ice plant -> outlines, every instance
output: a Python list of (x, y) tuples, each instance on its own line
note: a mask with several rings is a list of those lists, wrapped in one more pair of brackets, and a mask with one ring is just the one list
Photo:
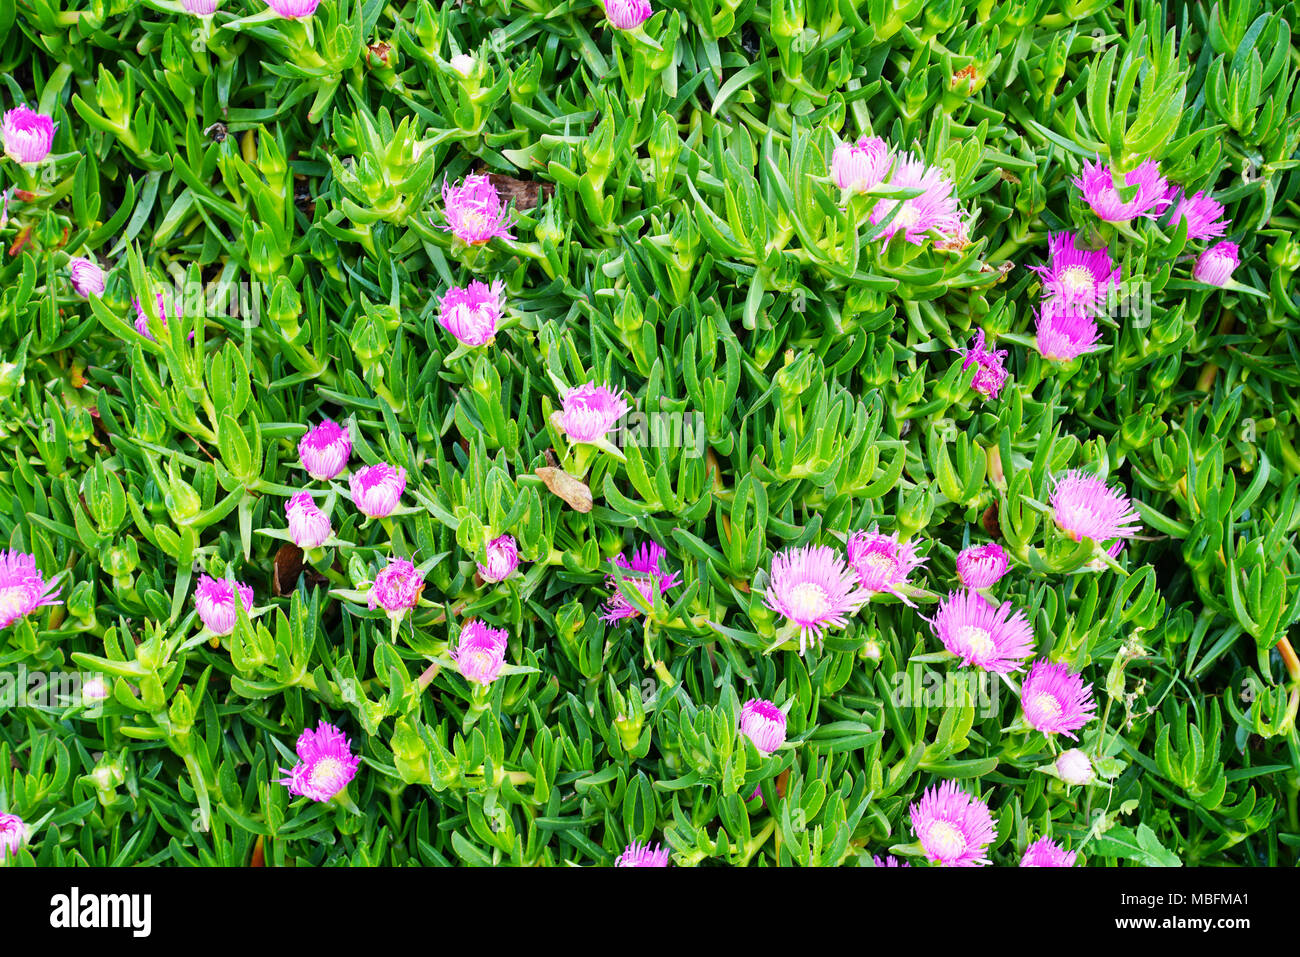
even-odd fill
[(380, 463), (357, 470), (349, 476), (349, 483), (353, 502), (362, 513), (372, 518), (382, 518), (391, 514), (396, 508), (407, 483), (407, 475), (404, 467), (395, 469), (387, 463)]
[(799, 632), (801, 654), (805, 652), (809, 642), (820, 641), (828, 628), (842, 628), (846, 626), (848, 616), (856, 612), (869, 598), (871, 594), (859, 585), (857, 574), (832, 547), (807, 545), (801, 548), (786, 549), (774, 556), (764, 598), (768, 607), (785, 617)]
[(982, 866), (990, 863), (985, 851), (995, 836), (993, 817), (984, 802), (965, 793), (952, 781), (946, 781), (926, 790), (920, 800), (910, 807), (910, 816), (914, 831), (928, 859), (943, 866)]
[(1100, 337), (1097, 321), (1088, 311), (1080, 307), (1064, 307), (1059, 300), (1048, 299), (1042, 304), (1036, 326), (1036, 345), (1041, 355), (1049, 360), (1068, 361), (1086, 353), (1095, 348)]
[(424, 578), (409, 560), (391, 557), (387, 566), (376, 575), (368, 596), (369, 608), (382, 607), (390, 616), (400, 617), (416, 606), (425, 583)]
[(1227, 231), (1227, 220), (1223, 218), (1224, 206), (1208, 193), (1201, 191), (1189, 196), (1184, 196), (1182, 188), (1172, 185), (1166, 194), (1175, 208), (1169, 221), (1170, 228), (1177, 228), (1183, 218), (1187, 220), (1188, 227), (1187, 240), (1202, 240), (1220, 237)]
[[(643, 596), (646, 602), (653, 605), (656, 596), (661, 596), (680, 583), (677, 573), (660, 569), (660, 560), (666, 555), (666, 550), (656, 542), (651, 541), (642, 544), (634, 553), (630, 560), (621, 552), (611, 561), (620, 568), (640, 575), (623, 578)], [(618, 576), (609, 575), (606, 583), (613, 591), (600, 620), (611, 622), (640, 615), (640, 609), (626, 598), (618, 586)]]
[(604, 9), (609, 23), (617, 29), (622, 30), (632, 29), (639, 26), (652, 15), (652, 8), (648, 0), (604, 0)]
[(873, 225), (881, 224), (901, 202), (897, 215), (882, 231), (882, 238), (887, 241), (899, 231), (903, 231), (906, 241), (915, 245), (921, 245), (932, 230), (947, 234), (953, 231), (959, 221), (959, 209), (952, 182), (941, 169), (928, 165), (914, 156), (907, 155), (900, 157), (888, 182), (889, 186), (919, 188), (925, 191), (919, 195), (905, 200), (880, 200), (873, 209), (870, 220)]
[(995, 607), (975, 591), (952, 592), (941, 602), (931, 623), (935, 633), (946, 649), (959, 657), (965, 665), (977, 667), (986, 671), (1006, 674), (1021, 670), (1024, 660), (1033, 653), (1033, 629), (1023, 611), (1014, 609), (1009, 601)]
[(879, 855), (873, 855), (873, 864), (877, 867), (909, 867), (912, 865), (907, 862), (900, 862), (897, 858), (892, 855), (885, 855), (883, 858)]
[(1103, 306), (1112, 292), (1118, 290), (1122, 270), (1114, 265), (1108, 249), (1088, 250), (1079, 246), (1079, 236), (1074, 233), (1062, 232), (1049, 235), (1049, 260), (1046, 266), (1029, 266), (1041, 279), (1044, 299), (1052, 300), (1069, 309), (1078, 309), (1091, 313)]
[(183, 8), (189, 13), (197, 16), (206, 17), (213, 16), (220, 5), (221, 0), (181, 0)]
[(473, 174), (466, 177), (462, 183), (454, 186), (445, 182), (442, 190), (448, 229), (458, 238), (470, 245), (483, 245), (495, 237), (514, 239), (509, 231), (513, 218), (486, 174)]
[(642, 844), (634, 842), (627, 846), (623, 852), (616, 860), (614, 867), (668, 867), (670, 851), (656, 844), (652, 849), (648, 843)]
[(277, 15), (286, 19), (304, 19), (312, 16), (322, 0), (265, 0), (268, 7)]
[(1070, 672), (1069, 667), (1062, 663), (1051, 663), (1041, 659), (1034, 663), (1021, 688), (1021, 702), (1028, 725), (1045, 734), (1061, 734), (1073, 740), (1077, 739), (1074, 732), (1093, 719), (1096, 705), (1091, 693), (1091, 684), (1085, 684), (1080, 675)]
[(882, 138), (864, 136), (854, 143), (840, 143), (832, 154), (831, 175), (839, 189), (863, 192), (881, 184), (889, 171), (893, 160), (892, 151)]
[(301, 465), (315, 480), (329, 480), (340, 474), (347, 465), (352, 448), (351, 436), (346, 428), (327, 418), (310, 430), (299, 440), (298, 451)]
[(493, 583), (505, 580), (517, 569), (519, 562), (516, 540), (510, 534), (504, 534), (488, 542), (486, 563), (477, 564), (478, 573), (484, 582)]
[(956, 571), (961, 582), (967, 589), (982, 589), (989, 588), (1004, 576), (1009, 568), (1009, 555), (998, 543), (989, 543), (984, 545), (968, 547), (960, 552), (956, 560)]
[(100, 296), (105, 292), (105, 275), (103, 271), (91, 258), (75, 257), (69, 263), (70, 282), (74, 291), (78, 296), (88, 299), (91, 295)]
[(898, 533), (887, 535), (873, 529), (869, 531), (861, 530), (850, 535), (846, 543), (847, 562), (857, 574), (859, 583), (868, 593), (889, 592), (914, 608), (914, 603), (901, 593), (898, 586), (905, 584), (912, 570), (924, 564), (926, 559), (919, 556), (912, 542), (899, 543)]
[(27, 826), (21, 818), (14, 814), (0, 813), (0, 863), (4, 862), (5, 858), (10, 855), (16, 855), (26, 839), (28, 831)]
[(1240, 261), (1238, 244), (1225, 241), (1218, 243), (1202, 252), (1195, 263), (1193, 270), (1193, 278), (1198, 282), (1221, 287), (1227, 284)]
[(1047, 837), (1043, 837), (1028, 846), (1020, 862), (1020, 867), (1073, 867), (1076, 857), (1076, 852), (1067, 851)]
[(450, 654), (462, 676), (468, 681), (485, 687), (498, 677), (504, 665), (504, 659), (508, 644), (508, 635), (505, 629), (493, 629), (477, 618), (467, 622), (461, 630), (456, 649)]
[(501, 293), (503, 286), (499, 279), (490, 285), (475, 279), (466, 287), (453, 287), (440, 299), (439, 323), (464, 345), (474, 347), (483, 345), (492, 341), (502, 319)]
[(285, 776), (277, 782), (286, 786), (292, 795), (303, 796), (319, 802), (329, 801), (345, 789), (356, 773), (361, 758), (352, 754), (349, 739), (336, 727), (321, 719), (316, 730), (305, 729), (297, 740), (296, 749), (299, 761), (290, 772), (278, 771)]
[(591, 382), (568, 390), (563, 397), (561, 409), (552, 415), (552, 420), (558, 429), (566, 434), (571, 441), (578, 443), (593, 443), (601, 440), (618, 422), (629, 409), (629, 405), (621, 395), (604, 386), (598, 386)]
[(1127, 222), (1139, 217), (1156, 218), (1172, 202), (1167, 195), (1167, 184), (1155, 161), (1147, 160), (1125, 175), (1123, 181), (1126, 187), (1136, 187), (1136, 193), (1127, 201), (1122, 201), (1113, 181), (1111, 168), (1099, 160), (1095, 162), (1085, 161), (1082, 174), (1073, 181), (1095, 214), (1102, 220), (1115, 223)]
[(215, 579), (206, 574), (202, 574), (195, 592), (195, 607), (203, 624), (216, 636), (226, 636), (234, 630), (238, 617), (236, 601), (241, 600), (246, 612), (251, 612), (255, 600), (252, 588), (240, 582), (227, 579)]
[(320, 547), (333, 533), (329, 517), (316, 506), (309, 492), (302, 491), (292, 496), (285, 506), (290, 537), (299, 548), (308, 549)]
[(19, 164), (37, 164), (44, 160), (50, 152), (56, 125), (50, 116), (36, 112), (23, 104), (6, 112), (0, 130), (6, 155)]
[(1095, 779), (1095, 771), (1087, 754), (1077, 748), (1063, 751), (1057, 758), (1054, 764), (1055, 769), (1060, 779), (1068, 785), (1079, 786), (1090, 784)]
[(51, 583), (46, 582), (42, 574), (36, 567), (34, 555), (13, 551), (0, 551), (0, 629), (5, 628), (43, 606), (60, 604), (58, 599), (59, 589)]
[(85, 683), (82, 688), (82, 697), (84, 702), (97, 702), (107, 699), (111, 693), (110, 689), (106, 681), (100, 677), (94, 677)]
[(970, 349), (956, 349), (963, 358), (963, 372), (973, 365), (977, 367), (972, 383), (972, 388), (982, 396), (988, 399), (996, 399), (1009, 374), (1005, 367), (1005, 360), (1008, 354), (1006, 350), (991, 351), (985, 347), (985, 335), (983, 330), (978, 330)]
[(783, 745), (786, 739), (787, 723), (786, 715), (772, 702), (762, 699), (750, 699), (742, 708), (739, 719), (739, 729), (755, 746), (762, 753), (771, 754)]
[(1133, 537), (1141, 528), (1136, 511), (1126, 494), (1111, 489), (1103, 479), (1082, 470), (1070, 470), (1056, 480), (1050, 496), (1050, 503), (1054, 510), (1056, 524), (1076, 542), (1088, 539), (1099, 543)]

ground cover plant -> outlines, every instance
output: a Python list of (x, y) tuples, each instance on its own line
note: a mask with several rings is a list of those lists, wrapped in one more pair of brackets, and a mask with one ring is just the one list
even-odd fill
[(0, 865), (1295, 865), (1300, 838), (1300, 665), (1289, 636), (1300, 613), (1300, 370), (1297, 366), (1300, 103), (1291, 3), (1067, 0), (559, 0), (20, 0), (0, 6), (0, 241)]

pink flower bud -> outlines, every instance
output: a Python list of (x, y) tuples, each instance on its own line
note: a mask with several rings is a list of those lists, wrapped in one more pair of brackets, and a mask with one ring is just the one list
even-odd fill
[(1006, 574), (1009, 568), (1009, 559), (1005, 550), (998, 543), (990, 543), (985, 545), (968, 547), (959, 554), (956, 561), (956, 568), (959, 578), (964, 586), (971, 589), (983, 589), (992, 586)]
[(24, 105), (5, 112), (0, 133), (3, 137), (5, 154), (20, 164), (35, 164), (44, 160), (50, 152), (55, 129), (52, 117), (34, 111)]
[(1233, 272), (1240, 263), (1238, 244), (1225, 241), (1208, 248), (1199, 255), (1193, 270), (1193, 278), (1200, 282), (1210, 285), (1222, 287), (1230, 280)]
[(604, 5), (607, 18), (610, 24), (617, 29), (624, 30), (632, 29), (639, 26), (652, 15), (652, 8), (648, 0), (604, 0)]
[(501, 292), (503, 287), (499, 280), (489, 285), (475, 279), (466, 287), (452, 287), (440, 300), (439, 323), (456, 337), (463, 345), (474, 347), (489, 343), (494, 337), (502, 318)]
[(329, 517), (316, 506), (310, 494), (304, 491), (296, 494), (286, 503), (285, 507), (290, 537), (297, 546), (304, 549), (318, 548), (332, 535), (332, 527)]
[(509, 577), (516, 569), (519, 563), (517, 545), (513, 537), (507, 534), (494, 539), (487, 544), (487, 563), (477, 565), (479, 575), (486, 582), (500, 582)]
[(221, 636), (230, 634), (237, 624), (238, 616), (236, 601), (241, 600), (246, 612), (252, 612), (255, 594), (250, 587), (242, 583), (225, 579), (215, 579), (203, 573), (196, 589), (195, 606), (203, 623), (214, 635)]
[(266, 0), (267, 6), (282, 18), (291, 19), (304, 19), (313, 15), (319, 5), (320, 0)]
[(759, 751), (765, 754), (771, 754), (783, 745), (786, 738), (787, 720), (786, 715), (772, 702), (761, 699), (751, 699), (743, 706), (739, 720), (739, 730), (751, 740)]
[(353, 502), (362, 513), (372, 518), (382, 518), (388, 516), (396, 509), (408, 481), (404, 467), (395, 469), (387, 463), (380, 463), (357, 470), (350, 476), (349, 481)]
[(399, 617), (416, 606), (424, 586), (424, 578), (409, 560), (390, 557), (389, 564), (376, 575), (369, 596), (369, 607), (381, 607), (391, 616)]
[(629, 409), (628, 403), (618, 394), (603, 386), (597, 386), (592, 382), (568, 390), (563, 397), (562, 409), (553, 416), (554, 424), (575, 443), (592, 443), (602, 439)]
[(460, 634), (457, 647), (451, 655), (463, 677), (471, 682), (487, 686), (499, 675), (504, 665), (504, 659), (508, 644), (508, 633), (503, 629), (493, 629), (477, 618), (466, 623)]
[(92, 259), (78, 257), (72, 259), (69, 264), (70, 280), (74, 292), (82, 298), (88, 298), (92, 295), (99, 296), (103, 294), (105, 289), (105, 275), (103, 271)]
[(326, 418), (317, 426), (306, 433), (300, 441), (298, 448), (301, 464), (315, 480), (329, 480), (341, 473), (346, 466), (352, 450), (351, 438), (347, 429)]

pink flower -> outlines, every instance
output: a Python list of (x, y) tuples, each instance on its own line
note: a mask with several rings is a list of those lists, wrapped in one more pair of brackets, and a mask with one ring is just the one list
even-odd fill
[(1094, 769), (1088, 756), (1082, 751), (1076, 748), (1063, 751), (1058, 757), (1054, 764), (1055, 769), (1061, 780), (1068, 785), (1081, 786), (1089, 784), (1094, 780), (1095, 774)]
[(1118, 538), (1132, 538), (1142, 527), (1138, 520), (1138, 515), (1127, 496), (1108, 487), (1104, 480), (1081, 470), (1070, 470), (1056, 481), (1049, 500), (1054, 510), (1056, 524), (1077, 543), (1086, 538), (1098, 542), (1108, 542)]
[(856, 192), (865, 192), (881, 184), (889, 171), (893, 160), (892, 151), (882, 138), (863, 136), (855, 143), (840, 143), (832, 154), (831, 169), (832, 177), (839, 188)]
[[(667, 591), (680, 583), (677, 573), (660, 570), (660, 561), (666, 554), (666, 550), (656, 542), (650, 541), (641, 545), (629, 561), (621, 552), (613, 560), (613, 564), (625, 570), (640, 573), (641, 577), (628, 577), (624, 578), (643, 596), (647, 603), (653, 604), (657, 596), (665, 595)], [(629, 601), (618, 588), (618, 578), (611, 574), (607, 579), (607, 586), (614, 590), (600, 620), (611, 622), (640, 615), (640, 609)]]
[(381, 607), (391, 616), (400, 617), (408, 610), (415, 607), (425, 584), (423, 575), (418, 572), (409, 560), (391, 557), (387, 566), (376, 575), (368, 597), (369, 608)]
[(513, 222), (513, 218), (486, 174), (468, 175), (461, 185), (455, 186), (445, 183), (442, 191), (446, 209), (447, 227), (456, 237), (471, 245), (481, 245), (496, 237), (514, 239), (508, 231)]
[(977, 667), (989, 672), (1010, 673), (1021, 670), (1023, 661), (1033, 653), (1033, 630), (1023, 611), (1015, 610), (1009, 601), (995, 607), (975, 591), (952, 592), (941, 604), (931, 622), (936, 635), (948, 651), (960, 657), (965, 665)]
[(604, 0), (604, 8), (609, 23), (614, 27), (621, 30), (633, 29), (639, 26), (652, 15), (652, 9), (650, 3), (645, 0)]
[(500, 297), (503, 286), (499, 280), (489, 285), (475, 279), (466, 287), (453, 287), (442, 297), (440, 304), (439, 323), (465, 345), (473, 347), (484, 345), (492, 341), (502, 318), (502, 306)]
[(304, 19), (313, 15), (322, 0), (266, 0), (267, 6), (282, 18), (291, 19)]
[(615, 867), (668, 867), (670, 851), (657, 844), (652, 848), (647, 844), (633, 843), (629, 844), (615, 862)]
[(0, 813), (0, 865), (8, 855), (16, 855), (28, 836), (28, 827), (23, 820), (14, 814)]
[(35, 556), (16, 551), (0, 551), (0, 629), (5, 628), (43, 606), (61, 604), (58, 600), (59, 588), (45, 581), (41, 572), (36, 568)]
[(216, 11), (220, 4), (220, 0), (181, 0), (182, 5), (187, 12), (197, 16), (212, 16)]
[(907, 862), (900, 862), (896, 857), (889, 855), (882, 857), (878, 855), (873, 855), (873, 863), (875, 867), (909, 867), (912, 865)]
[(807, 545), (801, 548), (787, 549), (774, 556), (765, 595), (766, 605), (798, 627), (800, 638), (800, 654), (804, 653), (809, 641), (820, 641), (828, 628), (844, 628), (847, 624), (847, 617), (857, 611), (871, 595), (859, 585), (857, 574), (832, 547)]
[(900, 157), (889, 180), (890, 186), (923, 188), (925, 193), (902, 201), (883, 199), (877, 202), (870, 216), (872, 225), (879, 225), (901, 203), (901, 210), (882, 232), (882, 239), (887, 241), (900, 230), (904, 232), (906, 241), (915, 245), (921, 245), (932, 230), (945, 234), (953, 233), (959, 222), (959, 209), (952, 182), (941, 169), (928, 165), (911, 155)]
[(479, 576), (487, 583), (504, 581), (517, 569), (519, 562), (516, 540), (510, 534), (504, 534), (490, 541), (487, 546), (487, 563), (477, 565)]
[(1021, 701), (1027, 723), (1044, 734), (1061, 734), (1075, 741), (1077, 736), (1071, 732), (1081, 728), (1094, 718), (1095, 702), (1091, 696), (1091, 684), (1085, 684), (1081, 676), (1070, 672), (1068, 666), (1062, 663), (1050, 663), (1041, 659), (1034, 663), (1022, 686)]
[(332, 534), (332, 527), (329, 517), (316, 506), (309, 492), (302, 491), (292, 496), (285, 506), (290, 537), (299, 548), (308, 549), (320, 547)]
[(508, 646), (508, 634), (505, 629), (493, 629), (477, 618), (467, 622), (461, 630), (456, 650), (450, 654), (461, 674), (466, 680), (486, 687), (498, 677), (504, 665), (505, 654)]
[(997, 543), (989, 543), (981, 546), (972, 546), (963, 550), (956, 559), (956, 568), (959, 578), (964, 586), (969, 589), (982, 589), (990, 587), (1003, 577), (1009, 569), (1009, 557), (1005, 550)]
[(196, 588), (195, 606), (201, 620), (214, 635), (221, 636), (230, 634), (235, 628), (238, 618), (236, 595), (248, 613), (252, 611), (254, 600), (254, 591), (245, 584), (227, 579), (215, 579), (203, 573)]
[(939, 785), (926, 790), (921, 799), (910, 807), (911, 823), (929, 861), (945, 866), (983, 866), (989, 863), (985, 850), (995, 836), (994, 822), (988, 807), (984, 802), (965, 793), (952, 781), (945, 781)]
[[(138, 333), (151, 341), (157, 341), (149, 328), (149, 319), (138, 298), (133, 298), (132, 302), (136, 312), (135, 328)], [(156, 297), (159, 318), (163, 329), (167, 329), (167, 318), (163, 293), (157, 292)]]
[(991, 351), (985, 348), (985, 333), (979, 329), (971, 348), (955, 350), (963, 357), (962, 370), (968, 369), (973, 365), (977, 366), (972, 383), (972, 388), (986, 399), (996, 399), (1009, 374), (1005, 367), (1005, 360), (1008, 354), (1006, 350)]
[(774, 703), (761, 699), (751, 699), (743, 705), (739, 720), (739, 729), (755, 746), (761, 753), (769, 755), (777, 750), (786, 741), (787, 717)]
[(97, 702), (107, 699), (111, 693), (108, 683), (101, 677), (97, 676), (86, 682), (82, 688), (82, 697), (84, 702)]
[(1044, 266), (1029, 266), (1042, 280), (1044, 298), (1057, 301), (1060, 305), (1070, 309), (1094, 312), (1106, 303), (1113, 290), (1117, 292), (1122, 274), (1121, 269), (1114, 266), (1107, 247), (1094, 251), (1080, 248), (1078, 234), (1063, 232), (1049, 235), (1049, 263)]
[[(316, 730), (304, 729), (297, 742), (296, 749), (299, 761), (289, 773), (277, 782), (286, 786), (292, 795), (303, 796), (319, 802), (327, 802), (344, 790), (355, 775), (360, 759), (352, 754), (349, 739), (337, 728), (321, 719)], [(277, 773), (286, 774), (281, 768)]]
[(924, 564), (926, 559), (918, 556), (913, 542), (900, 543), (897, 533), (886, 535), (873, 529), (869, 531), (858, 531), (849, 536), (846, 545), (847, 560), (858, 576), (858, 583), (869, 592), (887, 592), (899, 598), (907, 605), (915, 607), (914, 603), (899, 591), (898, 586), (905, 583), (912, 570)]
[(364, 514), (372, 518), (384, 518), (395, 510), (406, 487), (407, 477), (404, 467), (395, 469), (385, 462), (359, 469), (348, 478), (354, 504)]
[(51, 117), (34, 111), (24, 105), (5, 112), (0, 132), (3, 137), (5, 153), (18, 164), (35, 164), (44, 160), (51, 150), (55, 127)]
[(1111, 168), (1098, 160), (1094, 163), (1085, 160), (1083, 173), (1072, 182), (1081, 190), (1084, 199), (1100, 219), (1110, 222), (1126, 222), (1139, 217), (1156, 218), (1172, 201), (1166, 196), (1167, 184), (1155, 161), (1148, 160), (1124, 176), (1124, 185), (1137, 188), (1135, 195), (1127, 202), (1122, 202), (1114, 185)]
[(105, 289), (105, 275), (102, 269), (92, 260), (88, 258), (77, 257), (70, 260), (69, 267), (71, 285), (75, 293), (82, 298), (88, 298), (92, 295), (101, 296)]
[(1225, 241), (1218, 243), (1202, 252), (1198, 258), (1193, 269), (1193, 278), (1198, 282), (1221, 287), (1227, 284), (1240, 261), (1238, 244)]
[(1166, 194), (1175, 208), (1169, 222), (1170, 228), (1177, 228), (1181, 220), (1185, 218), (1188, 223), (1187, 240), (1202, 240), (1220, 237), (1226, 232), (1227, 222), (1223, 217), (1224, 206), (1206, 192), (1198, 192), (1189, 197), (1184, 197), (1182, 187), (1170, 186)]
[(552, 422), (575, 443), (593, 443), (602, 439), (628, 411), (629, 406), (622, 396), (603, 386), (597, 386), (592, 382), (568, 390), (563, 397), (561, 410), (553, 414)]
[(352, 442), (348, 430), (326, 417), (319, 425), (309, 430), (299, 442), (298, 449), (301, 464), (315, 480), (329, 480), (341, 473), (348, 463), (352, 448)]
[(1073, 867), (1076, 857), (1076, 852), (1066, 851), (1049, 838), (1044, 837), (1029, 845), (1020, 863), (1020, 867)]
[(1036, 342), (1039, 353), (1049, 360), (1068, 361), (1093, 350), (1100, 337), (1097, 321), (1089, 312), (1081, 307), (1064, 307), (1059, 300), (1047, 299), (1041, 306), (1036, 326), (1037, 336)]

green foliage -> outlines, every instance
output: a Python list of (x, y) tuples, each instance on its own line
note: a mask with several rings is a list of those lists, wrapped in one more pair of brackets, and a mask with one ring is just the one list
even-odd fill
[[(997, 822), (992, 861), (1014, 865), (1029, 842), (1048, 834), (1094, 865), (1295, 864), (1300, 843), (1300, 667), (1289, 639), (1300, 616), (1300, 295), (1300, 110), (1292, 4), (1258, 0), (1189, 5), (1138, 0), (660, 2), (641, 30), (612, 30), (598, 2), (327, 0), (304, 22), (265, 17), (257, 0), (226, 0), (214, 19), (193, 18), (172, 0), (21, 0), (0, 8), (0, 100), (49, 112), (58, 124), (50, 159), (35, 169), (0, 163), (7, 204), (0, 236), (0, 538), (60, 581), (62, 603), (0, 630), (0, 671), (100, 674), (112, 692), (97, 712), (78, 700), (10, 707), (0, 715), (0, 806), (33, 826), (19, 864), (609, 864), (630, 841), (665, 842), (679, 865), (865, 864), (888, 851), (922, 864), (907, 807), (946, 778), (987, 800)], [(900, 699), (899, 688), (947, 686), (964, 674), (925, 622), (955, 582), (955, 553), (993, 535), (1014, 559), (997, 592), (1030, 615), (1039, 655), (1066, 662), (1094, 685), (1099, 715), (1080, 735), (1099, 775), (1093, 786), (1067, 788), (1051, 766), (1057, 746), (1023, 725), (1012, 684)], [(773, 554), (791, 545), (832, 544), (875, 522), (914, 540), (928, 559), (906, 604), (884, 594), (801, 657), (762, 598)], [(1066, 228), (1109, 243), (1125, 278), (1149, 283), (1149, 316), (1103, 319), (1102, 351), (1053, 365), (1033, 348), (1046, 236)], [(946, 171), (972, 221), (969, 244), (885, 242), (860, 203), (911, 195), (889, 185), (845, 201), (828, 174), (836, 144), (872, 133)], [(1187, 228), (1167, 223), (1101, 224), (1071, 182), (1095, 156), (1123, 173), (1152, 158), (1171, 181), (1222, 200), (1243, 263), (1223, 290), (1191, 280)], [(367, 521), (334, 483), (332, 542), (305, 554), (286, 542), (284, 502), (306, 482), (295, 448), (306, 426), (327, 415), (352, 427), (352, 469), (384, 460), (408, 472), (401, 510)], [(1054, 476), (1072, 467), (1094, 469), (1134, 497), (1145, 531), (1113, 559), (1058, 532), (1047, 504)], [(343, 727), (363, 761), (344, 803), (315, 804), (277, 784), (300, 731), (324, 719)], [(551, 418), (565, 389), (594, 380), (624, 390), (645, 433), (613, 448), (571, 446)], [(470, 248), (446, 231), (441, 188), (479, 170), (498, 174), (517, 215), (512, 238)], [(507, 318), (488, 348), (461, 347), (437, 321), (441, 295), (474, 279), (502, 282)], [(447, 656), (469, 618), (509, 630), (508, 669), (485, 691), (472, 688)], [(258, 596), (229, 637), (209, 642), (193, 607), (197, 577), (230, 573)], [(422, 604), (396, 626), (367, 604), (365, 586), (393, 553), (427, 572)], [(979, 329), (1012, 353), (1001, 397), (984, 402), (956, 354)], [(652, 538), (682, 583), (651, 603), (609, 560)], [(756, 696), (789, 708), (788, 744), (767, 756), (736, 730), (742, 702)], [(521, 571), (497, 586), (475, 577), (490, 538), (516, 538)], [(109, 271), (105, 294), (83, 301), (68, 285), (70, 257), (92, 256)], [(611, 624), (600, 609), (617, 589), (640, 614)], [(184, 314), (159, 314), (156, 291), (186, 289)], [(136, 298), (153, 339), (136, 333)]]

